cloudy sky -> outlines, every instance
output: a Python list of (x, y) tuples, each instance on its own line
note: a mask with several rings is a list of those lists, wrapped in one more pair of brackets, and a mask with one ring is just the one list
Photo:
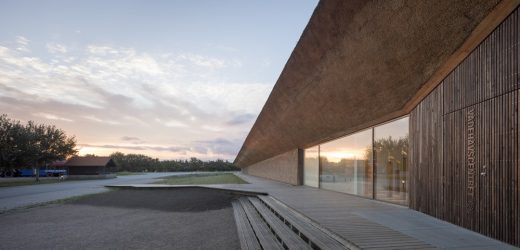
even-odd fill
[(191, 157), (233, 160), (254, 122), (317, 4), (317, 0), (219, 0), (168, 1), (122, 0), (49, 1), (1, 0), (0, 5), (0, 112), (20, 121), (32, 120), (43, 123), (56, 125), (77, 138), (81, 154), (91, 153), (107, 155), (115, 151), (145, 154), (163, 159), (179, 159)]

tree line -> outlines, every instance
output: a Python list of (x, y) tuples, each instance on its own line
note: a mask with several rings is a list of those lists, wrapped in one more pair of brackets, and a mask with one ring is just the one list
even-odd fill
[(63, 160), (73, 155), (77, 154), (76, 145), (76, 140), (74, 136), (70, 137), (62, 130), (52, 125), (38, 124), (32, 121), (30, 121), (24, 124), (17, 120), (10, 119), (4, 114), (0, 116), (0, 171), (7, 171), (28, 167), (36, 169), (58, 160)]
[[(6, 114), (0, 115), (0, 172), (6, 172), (18, 169), (30, 168), (37, 169), (44, 167), (53, 162), (67, 159), (77, 154), (76, 144), (76, 140), (74, 136), (67, 136), (64, 131), (52, 125), (38, 124), (32, 121), (25, 123), (8, 118)], [(228, 161), (218, 160), (203, 161), (196, 158), (192, 158), (188, 160), (161, 160), (140, 154), (125, 154), (120, 152), (116, 152), (110, 155), (116, 164), (115, 171), (130, 171), (134, 172), (149, 171), (157, 171), (161, 172), (172, 171), (229, 171), (240, 170)]]
[(125, 154), (120, 152), (116, 152), (110, 155), (110, 156), (114, 161), (116, 165), (115, 171), (119, 172), (121, 171), (140, 172), (144, 171), (171, 172), (205, 171), (238, 171), (239, 169), (235, 165), (228, 161), (220, 160), (221, 159), (215, 160), (203, 161), (194, 157), (193, 157), (188, 160), (159, 160), (158, 158), (154, 158), (141, 154)]

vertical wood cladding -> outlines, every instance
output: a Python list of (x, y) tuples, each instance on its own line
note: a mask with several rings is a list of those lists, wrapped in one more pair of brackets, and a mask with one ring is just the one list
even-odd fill
[(518, 125), (520, 55), (519, 44), (520, 26), (518, 8), (456, 68), (435, 90), (410, 113), (410, 178), (410, 207), (417, 210), (520, 247), (520, 203), (519, 140)]
[[(428, 214), (438, 217), (442, 215), (441, 209), (446, 206), (443, 192), (439, 192), (434, 195), (423, 195), (431, 190), (443, 191), (444, 175), (442, 166), (443, 130), (442, 118), (443, 114), (442, 106), (443, 96), (443, 90), (437, 87), (425, 100), (420, 103), (410, 115), (410, 138), (411, 146), (409, 149), (409, 159), (412, 164), (409, 170), (410, 178), (410, 188), (409, 192), (410, 200), (410, 207)], [(434, 176), (439, 178), (430, 178)]]

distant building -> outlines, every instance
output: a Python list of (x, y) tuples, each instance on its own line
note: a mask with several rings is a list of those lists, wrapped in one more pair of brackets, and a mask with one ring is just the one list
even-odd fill
[(62, 160), (60, 161), (56, 161), (51, 163), (48, 167), (52, 169), (65, 169), (65, 165), (67, 161), (66, 160)]
[(67, 170), (69, 175), (106, 175), (111, 173), (111, 169), (115, 168), (115, 164), (111, 157), (86, 156), (83, 157), (76, 156), (68, 160), (64, 165)]

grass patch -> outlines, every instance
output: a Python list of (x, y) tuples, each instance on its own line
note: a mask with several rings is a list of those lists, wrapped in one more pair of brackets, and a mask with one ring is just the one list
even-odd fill
[(155, 182), (154, 184), (182, 185), (195, 185), (218, 184), (246, 184), (248, 183), (237, 176), (231, 173), (216, 173), (214, 174), (193, 174), (177, 176), (170, 176), (162, 178), (161, 177), (161, 181)]
[(134, 172), (124, 171), (120, 171), (122, 172), (117, 172), (115, 173), (117, 177), (118, 176), (123, 176), (138, 175), (142, 175), (145, 173), (139, 172)]
[(0, 187), (8, 187), (17, 186), (32, 185), (49, 184), (61, 182), (57, 179), (41, 179), (39, 180), (41, 181), (37, 182), (33, 179), (31, 180), (26, 180), (14, 181), (10, 181), (0, 182)]

